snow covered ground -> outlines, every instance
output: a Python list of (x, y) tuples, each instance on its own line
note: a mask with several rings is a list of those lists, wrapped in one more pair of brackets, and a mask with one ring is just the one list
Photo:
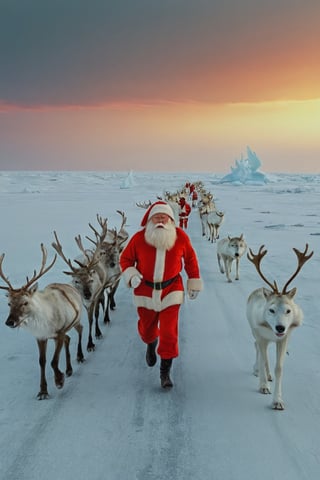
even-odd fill
[[(1, 252), (5, 253), (3, 268), (13, 285), (19, 287), (41, 264), (40, 242), (47, 246), (50, 260), (54, 253), (51, 243), (56, 229), (67, 256), (73, 258), (78, 253), (74, 236), (90, 234), (88, 223), (94, 223), (98, 213), (108, 218), (108, 226), (118, 228), (121, 219), (115, 210), (124, 210), (128, 218), (127, 228), (130, 234), (136, 232), (143, 214), (136, 202), (154, 200), (166, 190), (175, 191), (188, 180), (202, 180), (215, 197), (217, 208), (225, 212), (225, 221), (221, 228), (221, 236), (244, 234), (249, 245), (255, 252), (262, 243), (269, 251), (262, 264), (264, 273), (282, 286), (296, 268), (296, 259), (292, 246), (302, 250), (307, 242), (315, 253), (292, 284), (299, 289), (295, 300), (303, 309), (305, 318), (302, 326), (293, 333), (284, 365), (283, 392), (286, 409), (278, 412), (271, 409), (271, 396), (258, 393), (258, 380), (252, 375), (254, 345), (245, 314), (246, 300), (251, 291), (263, 284), (251, 263), (245, 257), (241, 265), (240, 281), (229, 284), (218, 270), (215, 245), (203, 239), (197, 210), (192, 211), (188, 231), (198, 255), (205, 287), (195, 302), (187, 299), (181, 310), (180, 325), (180, 357), (174, 361), (173, 372), (174, 389), (164, 392), (159, 385), (159, 364), (152, 368), (145, 365), (145, 349), (136, 332), (136, 313), (129, 290), (121, 283), (117, 295), (117, 308), (113, 313), (110, 327), (102, 326), (104, 338), (96, 341), (96, 352), (85, 352), (86, 362), (80, 365), (76, 364), (76, 332), (72, 333), (73, 377), (67, 378), (63, 390), (57, 390), (54, 384), (50, 362), (52, 349), (50, 344), (47, 374), (50, 399), (38, 402), (39, 376), (38, 355), (35, 339), (25, 330), (12, 330), (5, 326), (8, 310), (5, 291), (0, 290), (0, 382), (0, 478), (8, 480), (73, 480), (244, 480), (248, 479), (315, 480), (320, 472), (319, 426), (320, 422), (320, 243), (320, 176), (304, 175), (269, 175), (269, 183), (259, 186), (219, 184), (219, 176), (190, 173), (166, 174), (162, 173), (62, 172), (0, 172)], [(40, 287), (54, 281), (68, 282), (63, 261), (59, 257), (54, 267), (40, 280)], [(86, 344), (87, 320), (83, 312), (84, 348)], [(274, 351), (271, 347), (270, 356), (273, 367)]]

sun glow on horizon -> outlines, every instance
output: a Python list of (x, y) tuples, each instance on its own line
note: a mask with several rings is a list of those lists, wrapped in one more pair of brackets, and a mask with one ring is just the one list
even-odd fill
[[(216, 162), (221, 170), (225, 169), (226, 158), (232, 163), (235, 156), (239, 156), (244, 145), (250, 145), (259, 157), (272, 156), (274, 163), (269, 170), (292, 168), (292, 159), (296, 158), (294, 168), (300, 168), (298, 161), (306, 151), (315, 170), (320, 150), (319, 128), (320, 120), (320, 98), (311, 100), (271, 101), (266, 102), (213, 104), (194, 102), (160, 102), (152, 104), (118, 102), (87, 106), (68, 106), (20, 109), (14, 108), (0, 114), (1, 128), (0, 138), (2, 145), (9, 145), (2, 156), (20, 156), (21, 160), (39, 158), (42, 162), (52, 162), (53, 158), (64, 165), (67, 161), (71, 168), (81, 169), (89, 162), (99, 170), (108, 158), (121, 169), (138, 168), (144, 170), (150, 168), (150, 161), (161, 164), (165, 169), (173, 168), (175, 160), (177, 169), (185, 165), (187, 169), (194, 165), (199, 169), (210, 170), (210, 162)], [(273, 158), (276, 152), (281, 152), (281, 159)]]

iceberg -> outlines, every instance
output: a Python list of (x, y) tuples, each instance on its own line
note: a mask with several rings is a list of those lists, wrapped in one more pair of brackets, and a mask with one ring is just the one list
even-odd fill
[(258, 185), (267, 183), (267, 178), (265, 174), (257, 170), (261, 167), (261, 162), (255, 152), (253, 152), (247, 145), (247, 158), (245, 158), (241, 155), (240, 160), (236, 159), (235, 162), (235, 166), (231, 166), (231, 173), (227, 174), (221, 179), (220, 183), (247, 184), (251, 184)]
[(120, 187), (122, 189), (127, 189), (132, 187), (136, 185), (136, 182), (134, 178), (133, 171), (131, 170), (128, 174), (127, 176), (123, 181)]

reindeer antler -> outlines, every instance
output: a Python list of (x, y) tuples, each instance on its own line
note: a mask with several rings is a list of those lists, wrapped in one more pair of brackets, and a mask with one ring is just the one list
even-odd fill
[(308, 248), (308, 244), (306, 244), (304, 252), (302, 252), (295, 248), (293, 248), (298, 260), (298, 265), (296, 270), (286, 283), (283, 288), (282, 290), (282, 294), (284, 294), (288, 292), (286, 290), (288, 286), (297, 275), (303, 266), (312, 256), (314, 252), (313, 250), (308, 256), (307, 254)]
[(270, 282), (268, 280), (261, 271), (260, 266), (261, 261), (263, 257), (267, 254), (267, 250), (262, 250), (264, 249), (264, 245), (261, 245), (257, 254), (254, 254), (250, 248), (249, 249), (250, 254), (248, 253), (247, 252), (247, 257), (249, 261), (251, 261), (255, 266), (257, 271), (261, 277), (271, 288), (274, 292), (275, 293), (279, 293), (279, 292), (276, 281), (275, 280), (273, 284)]
[(26, 289), (30, 286), (37, 280), (51, 269), (55, 262), (57, 258), (57, 254), (55, 254), (53, 259), (51, 263), (45, 269), (45, 265), (47, 261), (47, 251), (43, 244), (41, 242), (42, 260), (41, 267), (39, 272), (37, 275), (36, 270), (34, 270), (33, 277), (29, 280), (28, 276), (27, 278), (26, 276), (27, 283), (20, 289)]
[(94, 233), (96, 238), (96, 242), (87, 236), (85, 237), (90, 241), (98, 248), (102, 243), (105, 239), (108, 231), (107, 226), (107, 218), (100, 217), (97, 213), (96, 217), (98, 222), (101, 227), (101, 233), (100, 233), (93, 227), (91, 223), (89, 223), (89, 226)]
[(147, 209), (152, 204), (150, 200), (148, 202), (144, 201), (145, 202), (136, 202), (136, 206), (142, 208)]
[(85, 264), (79, 260), (78, 259), (74, 259), (74, 262), (78, 264), (81, 268), (89, 267), (93, 266), (94, 263), (96, 263), (96, 259), (94, 257), (94, 253), (91, 255), (89, 255), (88, 250), (87, 250), (84, 248), (80, 234), (74, 238), (78, 247), (83, 254), (86, 259), (87, 259), (87, 263)]
[(26, 282), (23, 286), (18, 289), (14, 289), (8, 279), (4, 274), (2, 269), (2, 265), (5, 254), (2, 254), (0, 258), (0, 277), (7, 283), (8, 287), (0, 286), (1, 289), (16, 291), (19, 290), (27, 290), (30, 286), (51, 269), (55, 262), (57, 257), (56, 253), (51, 263), (46, 267), (45, 267), (47, 260), (47, 251), (42, 242), (41, 244), (42, 260), (40, 270), (38, 274), (35, 269), (31, 279), (29, 279), (27, 275)]
[(124, 228), (127, 220), (127, 218), (124, 211), (117, 210), (117, 214), (118, 213), (121, 215), (122, 219), (122, 223), (120, 227), (120, 230)]
[(52, 243), (52, 247), (56, 250), (58, 254), (65, 262), (73, 272), (76, 272), (77, 270), (73, 265), (70, 259), (67, 258), (64, 254), (62, 248), (62, 246), (57, 236), (56, 230), (55, 232), (54, 230), (54, 235), (56, 240), (57, 241)]
[(9, 290), (14, 290), (14, 289), (11, 284), (8, 278), (8, 277), (5, 276), (3, 272), (2, 267), (3, 260), (5, 256), (5, 254), (3, 253), (0, 258), (0, 276), (8, 286), (9, 287), (4, 286), (0, 286), (0, 289)]

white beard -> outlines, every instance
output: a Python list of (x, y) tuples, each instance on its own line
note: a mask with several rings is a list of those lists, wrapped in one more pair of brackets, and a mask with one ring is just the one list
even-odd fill
[(175, 224), (171, 220), (164, 224), (153, 224), (150, 220), (147, 224), (145, 231), (145, 239), (147, 243), (153, 246), (158, 249), (163, 250), (170, 250), (174, 246), (177, 236)]

